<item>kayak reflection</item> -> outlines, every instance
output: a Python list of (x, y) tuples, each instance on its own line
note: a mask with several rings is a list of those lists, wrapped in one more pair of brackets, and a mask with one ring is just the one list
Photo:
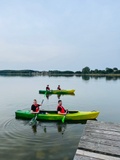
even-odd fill
[[(60, 99), (61, 96), (75, 96), (74, 92), (73, 94), (57, 94), (57, 98)], [(46, 94), (46, 99), (49, 99), (50, 96), (52, 96), (52, 94)]]
[[(49, 97), (52, 95), (50, 94), (46, 94), (46, 97), (49, 101)], [(58, 94), (57, 97), (59, 100), (61, 96), (61, 94)]]
[(58, 132), (62, 134), (63, 135), (67, 127), (67, 124), (63, 123), (65, 124), (61, 123), (56, 123), (57, 128)]
[(33, 125), (32, 127), (33, 133), (37, 133), (37, 125)]
[(48, 123), (50, 124), (46, 123), (47, 124), (43, 123), (39, 123), (39, 122), (35, 124), (31, 126), (31, 127), (33, 131), (33, 133), (37, 133), (37, 130), (38, 128), (43, 130), (45, 134), (46, 133), (48, 133), (46, 132), (50, 130), (48, 129), (55, 128), (56, 128), (58, 133), (61, 133), (63, 135), (67, 127), (67, 125), (65, 122), (64, 124), (59, 122), (60, 123)]
[(37, 129), (38, 127), (43, 128), (41, 129), (45, 132), (43, 133), (47, 133), (47, 129), (45, 125), (41, 125), (41, 123), (37, 122), (36, 124), (32, 125), (32, 127), (33, 133), (37, 133)]
[(31, 128), (34, 134), (39, 133), (42, 131), (45, 133), (49, 133), (54, 130), (55, 132), (55, 130), (59, 133), (63, 135), (65, 132), (67, 128), (67, 125), (74, 124), (86, 124), (86, 120), (82, 121), (79, 121), (75, 123), (71, 122), (64, 122), (66, 123), (58, 122), (48, 122), (50, 123), (46, 122), (44, 122), (36, 121), (38, 122), (33, 125), (30, 125), (29, 121), (23, 120), (25, 121), (22, 121), (25, 126), (27, 125), (31, 126)]

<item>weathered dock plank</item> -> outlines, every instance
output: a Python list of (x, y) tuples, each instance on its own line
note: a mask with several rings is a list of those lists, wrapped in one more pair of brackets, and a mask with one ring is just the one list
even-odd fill
[(102, 145), (106, 145), (114, 147), (118, 147), (119, 149), (120, 145), (120, 140), (119, 142), (116, 137), (116, 140), (111, 139), (114, 137), (110, 137), (109, 140), (107, 136), (106, 135), (106, 139), (102, 137), (102, 139), (100, 136), (98, 137), (99, 136), (95, 137), (96, 135), (94, 137), (92, 136), (88, 136), (90, 135), (86, 136), (85, 134), (85, 136), (81, 138), (80, 147), (82, 144), (83, 143), (86, 141), (92, 143), (96, 143)]
[[(92, 120), (88, 121), (85, 127), (85, 130), (82, 137), (81, 138), (78, 147), (78, 149), (74, 158), (74, 160), (80, 160), (78, 159), (85, 160), (90, 160), (88, 159), (95, 160), (103, 159), (108, 160), (115, 160), (119, 159), (120, 160), (120, 124), (109, 123), (109, 122), (107, 123), (95, 121), (90, 121)], [(103, 157), (106, 156), (107, 156), (107, 158)], [(94, 152), (94, 157), (93, 155)], [(85, 154), (86, 152), (86, 156)], [(103, 156), (100, 156), (101, 155)]]
[(99, 153), (104, 154), (115, 156), (119, 156), (120, 158), (120, 148), (106, 145), (104, 145), (97, 143), (87, 142), (81, 141), (78, 148), (80, 149), (89, 150), (90, 151)]
[[(120, 125), (118, 124), (111, 123), (97, 122), (98, 121), (91, 122), (89, 120), (86, 126), (86, 129), (92, 129), (90, 128), (97, 129), (98, 129), (98, 125), (99, 126), (99, 130), (100, 130), (109, 131), (107, 130), (120, 133)], [(96, 125), (96, 123), (97, 123), (97, 124)]]
[(115, 157), (102, 154), (100, 154), (92, 152), (80, 150), (78, 149), (76, 152), (76, 154), (74, 158), (74, 160), (120, 160), (120, 158)]
[[(82, 149), (87, 150), (104, 154), (112, 155), (116, 156), (120, 156), (120, 140), (114, 137), (120, 137), (120, 131), (119, 133), (120, 127), (120, 125), (115, 125), (112, 123), (106, 123), (94, 121), (88, 121), (86, 125), (85, 130), (84, 136), (82, 136), (80, 142), (78, 146), (79, 149)], [(94, 137), (90, 134), (90, 133), (94, 133)], [(99, 133), (99, 138), (98, 136)], [(105, 136), (106, 134), (106, 138)]]
[[(111, 135), (106, 134), (108, 135), (104, 134), (102, 134), (103, 139), (106, 139), (111, 140), (111, 139), (116, 141), (120, 141), (120, 136), (112, 135), (112, 138)], [(95, 132), (88, 131), (87, 133), (86, 131), (86, 136), (88, 136), (95, 137), (99, 139), (101, 137), (101, 133), (100, 132), (98, 133), (97, 131), (97, 135)]]

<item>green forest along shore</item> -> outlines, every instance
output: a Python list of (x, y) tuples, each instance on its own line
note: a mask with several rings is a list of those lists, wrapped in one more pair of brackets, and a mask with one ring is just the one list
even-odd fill
[(71, 70), (63, 71), (55, 70), (43, 71), (27, 70), (0, 70), (0, 75), (3, 76), (85, 76), (83, 75), (92, 76), (116, 76), (120, 77), (120, 71), (119, 69), (115, 67), (116, 68), (107, 68), (104, 70), (97, 70), (99, 69), (92, 70), (88, 67), (85, 67), (81, 70), (83, 71), (69, 71)]

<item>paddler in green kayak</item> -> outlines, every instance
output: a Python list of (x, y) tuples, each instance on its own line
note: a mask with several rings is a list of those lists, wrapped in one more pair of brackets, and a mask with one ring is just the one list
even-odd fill
[(59, 86), (58, 84), (57, 90), (61, 90), (60, 84)]
[(50, 91), (50, 88), (48, 84), (46, 87), (46, 91)]
[(40, 111), (40, 106), (42, 106), (42, 104), (38, 104), (36, 98), (35, 100), (34, 98), (33, 103), (31, 107), (31, 113), (39, 113)]
[(36, 99), (35, 98), (31, 107), (31, 113), (37, 113), (44, 114), (48, 114), (46, 111), (42, 110), (40, 110), (40, 105), (41, 107), (43, 103), (43, 99), (41, 104), (38, 104)]
[(62, 100), (58, 100), (58, 104), (57, 109), (58, 114), (66, 115), (68, 112), (69, 111), (65, 109), (62, 105)]

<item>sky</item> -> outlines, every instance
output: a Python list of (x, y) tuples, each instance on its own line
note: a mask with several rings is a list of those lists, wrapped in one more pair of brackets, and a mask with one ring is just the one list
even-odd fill
[(87, 66), (91, 69), (104, 69), (107, 67), (113, 68), (116, 67), (120, 69), (120, 0), (0, 0), (0, 70), (5, 69), (30, 69), (43, 71), (44, 70), (69, 70), (78, 71)]

